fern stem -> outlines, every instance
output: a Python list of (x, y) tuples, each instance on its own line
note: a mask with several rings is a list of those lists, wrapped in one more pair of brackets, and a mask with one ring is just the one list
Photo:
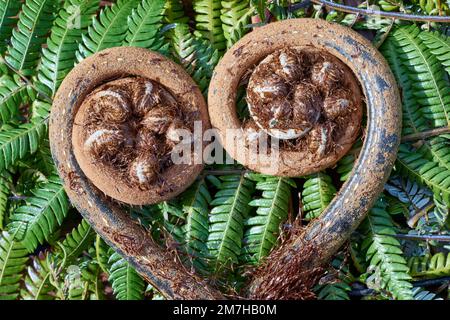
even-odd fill
[(404, 142), (410, 142), (419, 140), (423, 140), (431, 137), (438, 136), (442, 134), (445, 134), (450, 133), (450, 127), (439, 127), (441, 128), (437, 128), (421, 132), (418, 132), (404, 136), (403, 136), (401, 141)]

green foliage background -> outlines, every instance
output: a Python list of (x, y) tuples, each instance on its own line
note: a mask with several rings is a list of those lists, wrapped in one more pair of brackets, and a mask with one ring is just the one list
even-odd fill
[[(450, 135), (444, 132), (450, 122), (450, 26), (430, 23), (415, 24), (376, 17), (359, 17), (326, 9), (317, 5), (294, 11), (288, 9), (288, 1), (212, 0), (193, 0), (194, 19), (189, 18), (179, 0), (123, 0), (111, 1), (89, 0), (0, 0), (0, 299), (158, 299), (162, 298), (126, 261), (103, 242), (70, 204), (58, 177), (50, 154), (47, 128), (52, 99), (63, 79), (76, 63), (102, 49), (117, 46), (138, 46), (161, 52), (184, 66), (206, 95), (213, 69), (225, 51), (250, 30), (251, 17), (269, 10), (275, 18), (313, 17), (337, 22), (370, 33), (394, 72), (403, 97), (403, 132), (404, 138), (393, 173), (377, 203), (345, 247), (339, 252), (315, 289), (319, 299), (399, 299), (449, 299), (449, 282), (441, 281), (439, 286), (425, 287), (417, 280), (438, 279), (450, 275), (449, 214), (450, 200)], [(155, 206), (126, 209), (162, 245), (175, 246), (181, 259), (192, 271), (207, 277), (225, 292), (239, 292), (250, 270), (260, 262), (280, 240), (280, 235), (289, 230), (296, 216), (305, 224), (321, 214), (349, 175), (361, 145), (361, 141), (333, 168), (311, 176), (288, 179), (266, 176), (245, 171), (238, 165), (212, 166), (188, 190), (175, 200)], [(360, 4), (362, 8), (375, 5), (383, 10), (435, 15), (450, 15), (449, 2), (434, 0), (373, 0)], [(246, 102), (243, 97), (238, 103), (239, 113), (245, 116)], [(432, 134), (436, 128), (444, 128), (440, 135)]]

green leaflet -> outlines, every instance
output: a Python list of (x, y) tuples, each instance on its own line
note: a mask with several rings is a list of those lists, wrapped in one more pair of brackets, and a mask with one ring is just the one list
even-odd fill
[(182, 0), (166, 0), (165, 2), (164, 13), (164, 21), (167, 26), (167, 24), (180, 23), (188, 23), (189, 21), (189, 17), (185, 14), (183, 6)]
[(124, 41), (124, 45), (141, 47), (156, 51), (167, 52), (168, 48), (168, 44), (165, 44), (164, 37), (161, 33), (161, 28), (163, 24), (165, 5), (165, 0), (143, 0), (139, 5), (137, 9), (134, 9), (128, 20), (129, 28)]
[(0, 300), (15, 300), (19, 294), (21, 274), (25, 267), (28, 260), (27, 252), (24, 246), (20, 243), (14, 240), (16, 234), (3, 231), (0, 235)]
[(305, 213), (305, 220), (310, 220), (319, 217), (322, 212), (328, 205), (334, 197), (336, 193), (336, 189), (333, 185), (331, 177), (324, 173), (317, 173), (307, 178), (304, 184), (302, 193), (302, 197), (303, 209)]
[(0, 55), (4, 53), (6, 49), (6, 45), (5, 44), (6, 40), (10, 38), (14, 27), (17, 22), (17, 16), (19, 12), (21, 7), (21, 3), (16, 0), (5, 0), (0, 3), (0, 31), (1, 29), (0, 36)]
[(128, 18), (134, 8), (138, 6), (140, 0), (118, 0), (112, 7), (104, 7), (97, 18), (93, 19), (92, 24), (89, 26), (87, 34), (82, 36), (83, 40), (76, 55), (78, 62), (91, 55), (104, 49), (119, 46), (122, 44), (125, 39), (128, 28)]
[(13, 185), (12, 176), (8, 171), (4, 171), (0, 176), (0, 231), (4, 229), (5, 219), (6, 221), (7, 216), (8, 202), (8, 198), (11, 192), (11, 189)]
[(256, 183), (256, 190), (262, 191), (262, 196), (251, 201), (249, 205), (257, 208), (256, 213), (245, 220), (245, 225), (246, 229), (244, 235), (242, 253), (242, 259), (245, 263), (256, 264), (264, 257), (268, 256), (271, 250), (277, 243), (282, 223), (287, 219), (291, 197), (290, 188), (296, 186), (294, 181), (290, 179), (273, 177), (267, 177)]
[(54, 12), (57, 6), (57, 0), (26, 0), (19, 15), (18, 28), (13, 30), (13, 34), (11, 38), (11, 45), (8, 46), (8, 50), (5, 59), (7, 63), (16, 70), (27, 76), (34, 74), (34, 70), (38, 63), (40, 57), (39, 53), (42, 45), (45, 42), (47, 33), (50, 29), (54, 19)]
[(448, 74), (450, 74), (450, 39), (447, 37), (436, 32), (421, 32), (419, 36), (423, 41), (425, 45), (429, 48), (432, 54), (441, 62)]
[(222, 10), (221, 0), (194, 0), (193, 3), (194, 10), (196, 14), (195, 18), (196, 24), (196, 34), (203, 39), (208, 41), (211, 46), (221, 52), (226, 49), (226, 40), (223, 32), (221, 18), (221, 8)]
[(19, 118), (20, 114), (20, 106), (27, 103), (35, 98), (35, 94), (33, 90), (28, 83), (24, 81), (16, 75), (12, 76), (6, 75), (0, 76), (0, 118), (2, 123), (7, 123), (15, 119)]
[(16, 239), (22, 242), (29, 252), (32, 252), (38, 245), (49, 239), (57, 227), (61, 225), (69, 209), (69, 203), (63, 187), (60, 181), (59, 177), (50, 177), (49, 182), (33, 191), (31, 197), (27, 198), (27, 203), (15, 210), (11, 217), (11, 221), (8, 226), (16, 235)]
[(253, 182), (248, 179), (243, 175), (220, 176), (222, 183), (211, 204), (213, 208), (210, 213), (209, 222), (210, 224), (207, 245), (212, 258), (212, 266), (215, 272), (225, 271), (222, 269), (238, 262), (238, 258), (241, 253), (242, 242), (243, 236), (244, 220), (247, 216), (251, 208), (249, 205), (254, 188)]
[(412, 299), (412, 286), (410, 282), (411, 278), (409, 274), (409, 269), (403, 255), (400, 244), (393, 234), (395, 234), (394, 226), (391, 218), (389, 214), (385, 209), (383, 204), (379, 201), (370, 212), (364, 223), (363, 228), (366, 232), (362, 245), (362, 249), (366, 254), (366, 259), (369, 264), (368, 270), (374, 271), (374, 283), (379, 286), (378, 290), (383, 289), (387, 290), (394, 298), (401, 300), (407, 300)]
[(111, 282), (113, 290), (115, 295), (118, 300), (142, 300), (145, 292), (146, 283), (130, 264), (117, 253), (113, 253), (109, 259), (109, 281)]
[(222, 6), (220, 19), (221, 17), (223, 31), (224, 35), (227, 41), (227, 47), (229, 48), (247, 33), (250, 29), (245, 27), (250, 23), (251, 17), (254, 13), (254, 9), (249, 6), (249, 0), (225, 0), (221, 2)]
[(392, 40), (396, 45), (403, 64), (407, 67), (409, 71), (408, 75), (411, 81), (411, 85), (416, 102), (421, 105), (421, 111), (425, 118), (430, 120), (435, 127), (446, 126), (450, 125), (450, 87), (448, 82), (444, 77), (444, 72), (438, 59), (432, 54), (419, 37), (420, 31), (414, 24), (410, 26), (396, 28), (391, 34)]
[(414, 257), (408, 260), (408, 264), (410, 269), (410, 273), (412, 277), (423, 278), (433, 278), (450, 275), (450, 254), (448, 253), (446, 254), (441, 252), (431, 256), (429, 255), (422, 257)]
[(83, 34), (85, 34), (92, 18), (95, 14), (99, 4), (99, 0), (70, 0), (65, 2), (64, 7), (65, 8), (61, 9), (52, 27), (50, 37), (47, 38), (47, 46), (42, 49), (41, 61), (38, 67), (38, 87), (48, 95), (53, 97), (65, 77), (74, 66), (77, 50)]

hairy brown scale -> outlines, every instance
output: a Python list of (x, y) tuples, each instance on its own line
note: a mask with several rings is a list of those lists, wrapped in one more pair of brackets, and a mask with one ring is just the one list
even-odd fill
[(274, 52), (261, 61), (257, 66), (250, 77), (247, 89), (247, 99), (252, 119), (260, 129), (281, 140), (282, 147), (286, 149), (308, 148), (310, 152), (321, 158), (333, 150), (335, 142), (339, 140), (339, 133), (345, 131), (339, 129), (350, 119), (349, 115), (357, 107), (351, 93), (349, 77), (354, 77), (350, 70), (339, 60), (327, 53), (313, 48), (285, 48)]
[(132, 186), (136, 186), (143, 190), (148, 189), (164, 168), (170, 167), (170, 157), (167, 157), (175, 145), (174, 140), (179, 141), (174, 132), (180, 129), (192, 130), (183, 123), (183, 113), (175, 99), (166, 89), (156, 82), (147, 79), (130, 77), (109, 82), (97, 88), (84, 100), (83, 105), (91, 113), (89, 117), (85, 117), (83, 125), (84, 148), (87, 153), (91, 155), (93, 161), (97, 161), (103, 165), (115, 170), (122, 181)]

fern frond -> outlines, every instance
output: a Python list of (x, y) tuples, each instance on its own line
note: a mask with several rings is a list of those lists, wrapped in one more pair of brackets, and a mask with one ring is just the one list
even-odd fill
[(57, 173), (56, 167), (53, 160), (51, 153), (49, 142), (49, 140), (45, 138), (41, 142), (38, 149), (35, 154), (35, 162), (34, 166), (39, 170), (46, 176), (56, 175)]
[(16, 209), (11, 217), (11, 221), (9, 225), (9, 230), (14, 230), (17, 239), (22, 242), (27, 249), (31, 252), (40, 244), (49, 239), (57, 227), (61, 225), (69, 209), (69, 203), (62, 184), (59, 177), (50, 177), (48, 183), (33, 191), (31, 197), (27, 198), (26, 204)]
[(410, 71), (408, 74), (410, 78), (415, 99), (417, 103), (421, 105), (421, 110), (423, 115), (432, 122), (435, 127), (446, 126), (450, 125), (450, 87), (444, 76), (444, 70), (442, 69), (438, 59), (434, 56), (421, 40), (419, 36), (420, 31), (416, 25), (410, 25), (412, 26), (398, 27), (391, 34), (393, 40), (396, 44), (403, 63)]
[(52, 25), (54, 18), (54, 12), (58, 3), (56, 0), (26, 0), (19, 15), (18, 28), (13, 30), (13, 34), (11, 38), (11, 45), (8, 46), (8, 50), (5, 59), (8, 64), (16, 70), (27, 76), (33, 75), (40, 56), (41, 45), (45, 42), (46, 36)]
[(339, 282), (335, 283), (332, 283), (321, 286), (318, 291), (317, 298), (320, 300), (350, 300), (348, 293), (351, 289), (351, 288), (347, 283), (343, 282)]
[(163, 24), (165, 5), (166, 5), (164, 0), (142, 0), (137, 9), (133, 10), (128, 22), (129, 28), (123, 45), (141, 47), (156, 51), (167, 52), (168, 48), (168, 44), (165, 44), (164, 37), (160, 32)]
[(21, 2), (16, 0), (5, 0), (0, 3), (0, 52), (1, 56), (5, 52), (6, 48), (6, 42), (11, 36), (14, 28), (17, 22), (17, 18), (16, 18), (19, 13), (21, 6)]
[(191, 33), (187, 24), (178, 24), (174, 31), (172, 40), (175, 53), (175, 56), (180, 63), (195, 80), (203, 93), (206, 94), (213, 71), (219, 59), (217, 50), (214, 50), (210, 44), (206, 40), (202, 40), (198, 38)]
[(0, 171), (8, 169), (18, 161), (28, 155), (35, 153), (38, 148), (40, 140), (46, 131), (46, 122), (35, 122), (37, 123), (23, 124), (16, 127), (10, 126), (4, 126), (0, 132)]
[(99, 265), (103, 272), (108, 273), (109, 273), (109, 270), (108, 261), (113, 251), (104, 241), (99, 235), (96, 235), (95, 246), (95, 259), (96, 261)]
[(370, 265), (368, 269), (379, 270), (380, 284), (381, 288), (387, 290), (395, 299), (406, 300), (412, 299), (412, 286), (410, 282), (411, 278), (409, 274), (409, 269), (403, 255), (400, 244), (394, 236), (395, 232), (394, 225), (389, 214), (385, 209), (380, 200), (370, 212), (365, 221), (364, 227), (366, 228), (367, 233), (361, 247), (366, 253), (366, 260)]
[(185, 14), (183, 6), (182, 0), (166, 0), (165, 2), (164, 13), (164, 20), (165, 24), (184, 23), (188, 23), (189, 21), (189, 17)]
[(109, 259), (110, 268), (109, 269), (109, 280), (112, 286), (115, 295), (118, 300), (142, 300), (144, 295), (146, 284), (144, 280), (141, 277), (127, 261), (121, 257), (118, 253), (113, 253)]
[(450, 38), (438, 32), (421, 32), (419, 36), (423, 40), (424, 44), (428, 47), (433, 55), (441, 62), (448, 74), (450, 74)]
[(334, 197), (336, 193), (336, 189), (333, 184), (331, 177), (324, 173), (321, 172), (308, 177), (304, 184), (302, 194), (302, 199), (303, 209), (305, 213), (305, 220), (310, 220), (319, 217), (322, 212), (328, 205)]
[(227, 41), (227, 47), (229, 48), (247, 33), (249, 30), (247, 26), (250, 22), (250, 17), (254, 14), (254, 10), (249, 4), (249, 0), (224, 0), (220, 3), (222, 4), (221, 15), (222, 26), (225, 37)]
[(450, 276), (450, 253), (444, 253), (440, 252), (431, 256), (429, 255), (422, 257), (415, 257), (411, 258), (408, 262), (410, 269), (410, 273), (412, 277), (417, 278), (432, 278), (444, 276)]
[(226, 41), (222, 27), (222, 23), (220, 18), (222, 9), (221, 0), (193, 0), (193, 7), (196, 14), (195, 16), (196, 26), (196, 34), (200, 36), (202, 39), (207, 40), (210, 45), (215, 49), (221, 52), (226, 49)]
[(51, 34), (47, 41), (47, 46), (42, 49), (41, 61), (39, 66), (37, 75), (39, 88), (50, 96), (54, 96), (62, 81), (68, 73), (74, 66), (77, 50), (83, 34), (85, 34), (92, 18), (95, 14), (99, 4), (99, 0), (70, 0), (65, 2), (63, 9), (61, 9), (51, 29)]
[(274, 177), (267, 177), (263, 180), (256, 183), (256, 190), (263, 191), (260, 198), (252, 200), (249, 205), (256, 208), (256, 215), (250, 217), (245, 220), (246, 229), (244, 235), (242, 252), (241, 256), (245, 263), (256, 264), (264, 257), (268, 256), (272, 248), (277, 244), (280, 231), (281, 225), (288, 217), (289, 207), (291, 199), (291, 187), (295, 188), (296, 186), (294, 181), (290, 179)]
[(428, 301), (431, 300), (442, 300), (441, 298), (437, 298), (435, 294), (424, 289), (420, 287), (417, 287), (413, 289), (413, 299), (416, 300)]
[(87, 300), (104, 300), (104, 287), (102, 282), (100, 278), (100, 274), (102, 270), (98, 264), (91, 260), (83, 262), (80, 266), (81, 272), (81, 279), (84, 280), (87, 285)]
[(64, 257), (67, 264), (74, 260), (81, 255), (83, 251), (87, 250), (93, 243), (96, 235), (94, 231), (87, 221), (83, 219), (78, 226), (73, 229), (65, 238), (62, 242), (60, 248), (63, 248), (64, 252)]
[(220, 176), (222, 183), (211, 204), (213, 208), (210, 213), (209, 221), (210, 225), (208, 240), (207, 245), (213, 261), (213, 268), (216, 272), (221, 271), (222, 266), (227, 266), (238, 262), (238, 258), (241, 252), (244, 224), (244, 220), (247, 216), (251, 208), (249, 205), (254, 188), (254, 184), (243, 175)]
[(421, 153), (413, 151), (411, 147), (405, 144), (402, 144), (399, 149), (397, 164), (399, 172), (415, 180), (428, 186), (435, 194), (439, 196), (448, 204), (450, 203), (450, 171), (440, 166), (435, 162), (425, 159)]
[(19, 294), (21, 274), (26, 267), (26, 263), (28, 260), (27, 251), (22, 244), (14, 240), (15, 234), (4, 231), (0, 235), (0, 300), (15, 300)]
[(26, 275), (24, 279), (24, 287), (21, 291), (21, 298), (25, 300), (54, 300), (55, 297), (50, 293), (54, 290), (54, 288), (49, 281), (50, 277), (50, 269), (48, 257), (48, 253), (41, 253), (37, 256), (32, 258), (32, 264), (27, 267), (27, 271)]
[(104, 49), (119, 46), (122, 44), (125, 39), (128, 28), (128, 18), (132, 11), (139, 4), (139, 0), (119, 0), (110, 7), (104, 7), (97, 18), (93, 19), (92, 24), (89, 26), (87, 34), (82, 35), (82, 42), (76, 55), (78, 62), (91, 55)]
[(8, 206), (8, 198), (11, 192), (11, 190), (13, 186), (12, 178), (11, 174), (7, 171), (5, 171), (0, 174), (0, 231), (4, 229), (4, 223), (6, 219), (7, 210)]
[(7, 123), (13, 119), (17, 118), (20, 114), (20, 106), (25, 104), (31, 100), (35, 98), (34, 92), (30, 85), (17, 76), (13, 76), (3, 75), (0, 79), (0, 118), (3, 123)]

